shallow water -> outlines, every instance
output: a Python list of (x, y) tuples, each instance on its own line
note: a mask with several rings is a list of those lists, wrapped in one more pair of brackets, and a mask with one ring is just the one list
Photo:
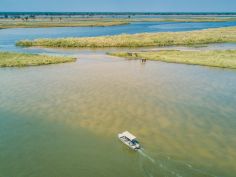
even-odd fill
[[(103, 50), (74, 50), (36, 49), (23, 49), (13, 47), (13, 42), (27, 35), (22, 29), (12, 29), (0, 31), (2, 50), (15, 50), (37, 53), (74, 55), (79, 58), (76, 63), (61, 64), (36, 67), (18, 68), (0, 68), (0, 177), (48, 177), (69, 176), (104, 177), (108, 176), (117, 177), (143, 176), (154, 177), (190, 177), (236, 177), (236, 108), (236, 71), (234, 70), (149, 61), (144, 64), (136, 60), (126, 60), (105, 55)], [(135, 153), (131, 151), (118, 140), (117, 133), (124, 131), (128, 130), (135, 134), (142, 145), (143, 151)], [(27, 36), (37, 37), (37, 29), (28, 29), (35, 32)]]
[[(236, 142), (235, 138), (236, 130), (235, 108), (236, 100), (236, 71), (204, 67), (162, 63), (150, 61), (143, 65), (138, 61), (129, 61), (99, 54), (81, 54), (77, 63), (25, 68), (6, 68), (0, 70), (0, 97), (1, 101), (0, 108), (0, 176), (120, 176), (226, 176), (233, 177), (236, 173)], [(129, 130), (137, 136), (143, 146), (145, 152), (155, 163), (141, 154), (132, 152), (118, 141), (116, 134), (125, 130)]]

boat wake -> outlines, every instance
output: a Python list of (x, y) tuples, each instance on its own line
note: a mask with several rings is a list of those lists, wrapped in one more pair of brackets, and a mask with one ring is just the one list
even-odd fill
[(141, 155), (149, 160), (153, 163), (155, 163), (155, 160), (149, 156), (149, 155), (144, 152), (144, 149), (139, 149), (138, 151)]
[[(144, 172), (146, 177), (164, 176), (175, 177), (183, 177), (186, 173), (199, 175), (203, 176), (216, 177), (216, 175), (210, 173), (204, 170), (196, 168), (191, 163), (184, 161), (172, 159), (170, 156), (165, 154), (165, 158), (162, 157), (164, 156), (160, 156), (155, 160), (146, 153), (145, 154), (144, 149), (141, 149), (137, 152), (141, 155), (140, 158), (140, 167), (143, 171)], [(180, 168), (185, 170), (183, 171), (178, 170), (178, 167), (182, 167)]]
[(146, 177), (154, 177), (153, 171), (152, 169), (155, 165), (155, 160), (146, 153), (145, 154), (144, 149), (140, 149), (137, 151), (140, 155), (140, 167), (143, 171)]

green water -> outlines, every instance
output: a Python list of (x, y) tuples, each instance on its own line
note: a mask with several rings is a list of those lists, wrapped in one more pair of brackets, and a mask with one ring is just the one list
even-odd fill
[[(149, 61), (143, 64), (138, 61), (129, 61), (99, 54), (79, 54), (79, 60), (75, 63), (23, 68), (0, 68), (0, 177), (111, 177), (168, 177), (236, 177), (236, 71), (232, 70), (195, 66), (162, 63)], [(117, 139), (117, 133), (124, 131), (128, 130), (137, 136), (144, 149), (137, 153), (130, 150)]]

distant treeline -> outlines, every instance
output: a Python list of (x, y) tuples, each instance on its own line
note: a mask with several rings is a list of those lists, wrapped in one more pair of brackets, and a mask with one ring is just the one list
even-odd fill
[(2, 16), (6, 15), (13, 16), (27, 15), (30, 16), (30, 15), (37, 16), (46, 15), (44, 16), (63, 15), (72, 15), (70, 16), (77, 15), (92, 15), (90, 16), (97, 15), (236, 15), (236, 12), (0, 12), (1, 17)]
[(114, 18), (126, 18), (137, 17), (135, 18), (143, 17), (147, 17), (168, 16), (220, 16), (229, 17), (236, 16), (236, 12), (0, 12), (0, 18), (4, 18), (19, 19), (19, 18), (26, 19), (24, 18), (31, 19), (37, 18), (39, 17), (44, 18), (51, 17), (49, 18), (57, 17), (61, 18), (62, 17), (83, 17), (87, 18), (94, 17), (107, 18), (105, 17)]

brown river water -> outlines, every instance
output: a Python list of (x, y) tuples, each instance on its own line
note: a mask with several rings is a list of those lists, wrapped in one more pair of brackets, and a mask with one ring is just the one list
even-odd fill
[[(144, 64), (137, 60), (127, 60), (109, 56), (101, 52), (81, 52), (76, 55), (79, 59), (74, 63), (23, 68), (0, 68), (0, 177), (79, 177), (105, 177), (109, 176), (118, 177), (144, 176), (157, 177), (236, 177), (236, 74), (235, 70), (148, 61)], [(118, 140), (117, 134), (127, 129), (137, 136), (143, 148), (140, 152), (134, 152), (130, 150)]]

